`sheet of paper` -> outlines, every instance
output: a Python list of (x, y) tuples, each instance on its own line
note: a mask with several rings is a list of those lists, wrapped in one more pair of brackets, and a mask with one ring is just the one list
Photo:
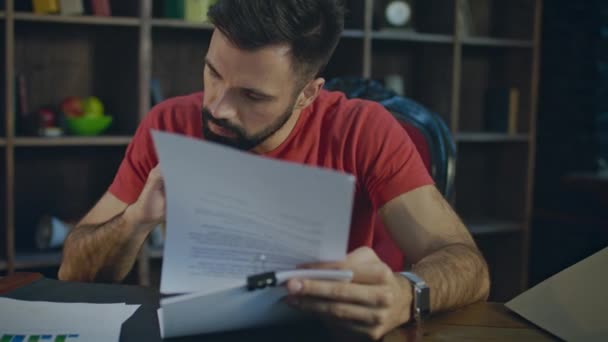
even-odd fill
[(139, 305), (111, 304), (62, 303), (27, 301), (16, 300), (7, 298), (0, 298), (0, 341), (43, 341), (47, 342), (104, 341), (119, 341), (122, 324), (139, 309)]
[(266, 271), (291, 269), (302, 263), (342, 260), (346, 254), (352, 207), (355, 178), (351, 175), (271, 159), (178, 135), (154, 131), (153, 137), (164, 181), (167, 207), (167, 231), (162, 269), (161, 293), (185, 293), (223, 289), (236, 285), (249, 275)]
[(590, 257), (553, 276), (515, 298), (506, 304), (507, 307), (538, 326), (567, 341), (608, 341), (608, 247)]

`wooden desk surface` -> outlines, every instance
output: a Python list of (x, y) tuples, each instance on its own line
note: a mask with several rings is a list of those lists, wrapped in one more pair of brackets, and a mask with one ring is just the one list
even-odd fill
[[(390, 333), (383, 340), (387, 342), (447, 341), (452, 340), (459, 341), (463, 340), (468, 341), (556, 341), (557, 339), (530, 324), (507, 309), (504, 305), (497, 303), (478, 303), (452, 312), (442, 313), (435, 316), (420, 327), (412, 325), (398, 329)], [(40, 274), (22, 273), (0, 279), (0, 294), (6, 293), (26, 285), (41, 278)]]

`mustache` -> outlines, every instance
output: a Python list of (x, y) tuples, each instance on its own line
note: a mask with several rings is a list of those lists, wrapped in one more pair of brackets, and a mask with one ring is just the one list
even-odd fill
[(204, 107), (202, 110), (203, 121), (206, 123), (210, 122), (220, 127), (230, 131), (234, 133), (238, 136), (245, 136), (245, 132), (243, 132), (241, 128), (231, 123), (225, 119), (218, 119), (213, 116), (208, 108)]

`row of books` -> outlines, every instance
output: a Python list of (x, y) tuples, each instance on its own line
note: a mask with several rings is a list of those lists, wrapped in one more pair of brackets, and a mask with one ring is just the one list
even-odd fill
[(26, 11), (30, 10), (37, 14), (50, 14), (73, 15), (83, 15), (85, 14), (99, 16), (111, 16), (112, 14), (110, 0), (31, 0), (31, 9), (27, 8), (28, 1), (21, 1), (22, 8), (15, 8), (18, 10)]
[[(30, 1), (17, 1), (15, 4), (17, 11), (21, 11), (32, 12), (38, 14), (81, 15), (110, 16), (114, 15), (113, 10), (116, 5), (123, 10), (124, 2), (115, 2), (114, 4), (109, 0), (32, 0)], [(155, 16), (174, 19), (180, 19), (192, 22), (208, 22), (207, 14), (210, 7), (218, 1), (216, 0), (164, 0), (161, 2), (154, 2), (160, 6), (155, 6)], [(137, 16), (136, 10), (132, 10), (131, 16)]]
[(161, 11), (157, 11), (155, 15), (166, 18), (173, 19), (180, 19), (192, 22), (207, 22), (208, 20), (207, 14), (210, 7), (215, 4), (218, 0), (164, 0)]

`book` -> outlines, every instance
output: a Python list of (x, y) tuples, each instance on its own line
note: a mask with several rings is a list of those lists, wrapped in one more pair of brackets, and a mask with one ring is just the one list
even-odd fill
[(520, 94), (519, 90), (515, 88), (511, 88), (509, 95), (509, 103), (508, 126), (508, 133), (513, 135), (517, 134), (518, 128), (518, 116), (519, 112)]
[(37, 14), (53, 14), (58, 13), (60, 9), (58, 0), (33, 0), (32, 5), (33, 3), (33, 12)]
[(109, 0), (90, 0), (91, 2), (91, 9), (92, 15), (97, 16), (111, 16), (111, 8)]
[(474, 21), (470, 0), (461, 0), (457, 1), (458, 5), (458, 11), (457, 13), (459, 22), (459, 26), (460, 32), (463, 37), (467, 37), (476, 34), (475, 30)]
[(208, 22), (208, 16), (207, 16), (209, 8), (215, 3), (215, 0), (185, 0), (184, 15), (184, 20), (192, 22)]
[(84, 12), (83, 0), (60, 0), (60, 14), (65, 15), (82, 15)]
[(164, 0), (163, 7), (163, 14), (165, 18), (176, 19), (184, 19), (185, 7), (185, 0)]

